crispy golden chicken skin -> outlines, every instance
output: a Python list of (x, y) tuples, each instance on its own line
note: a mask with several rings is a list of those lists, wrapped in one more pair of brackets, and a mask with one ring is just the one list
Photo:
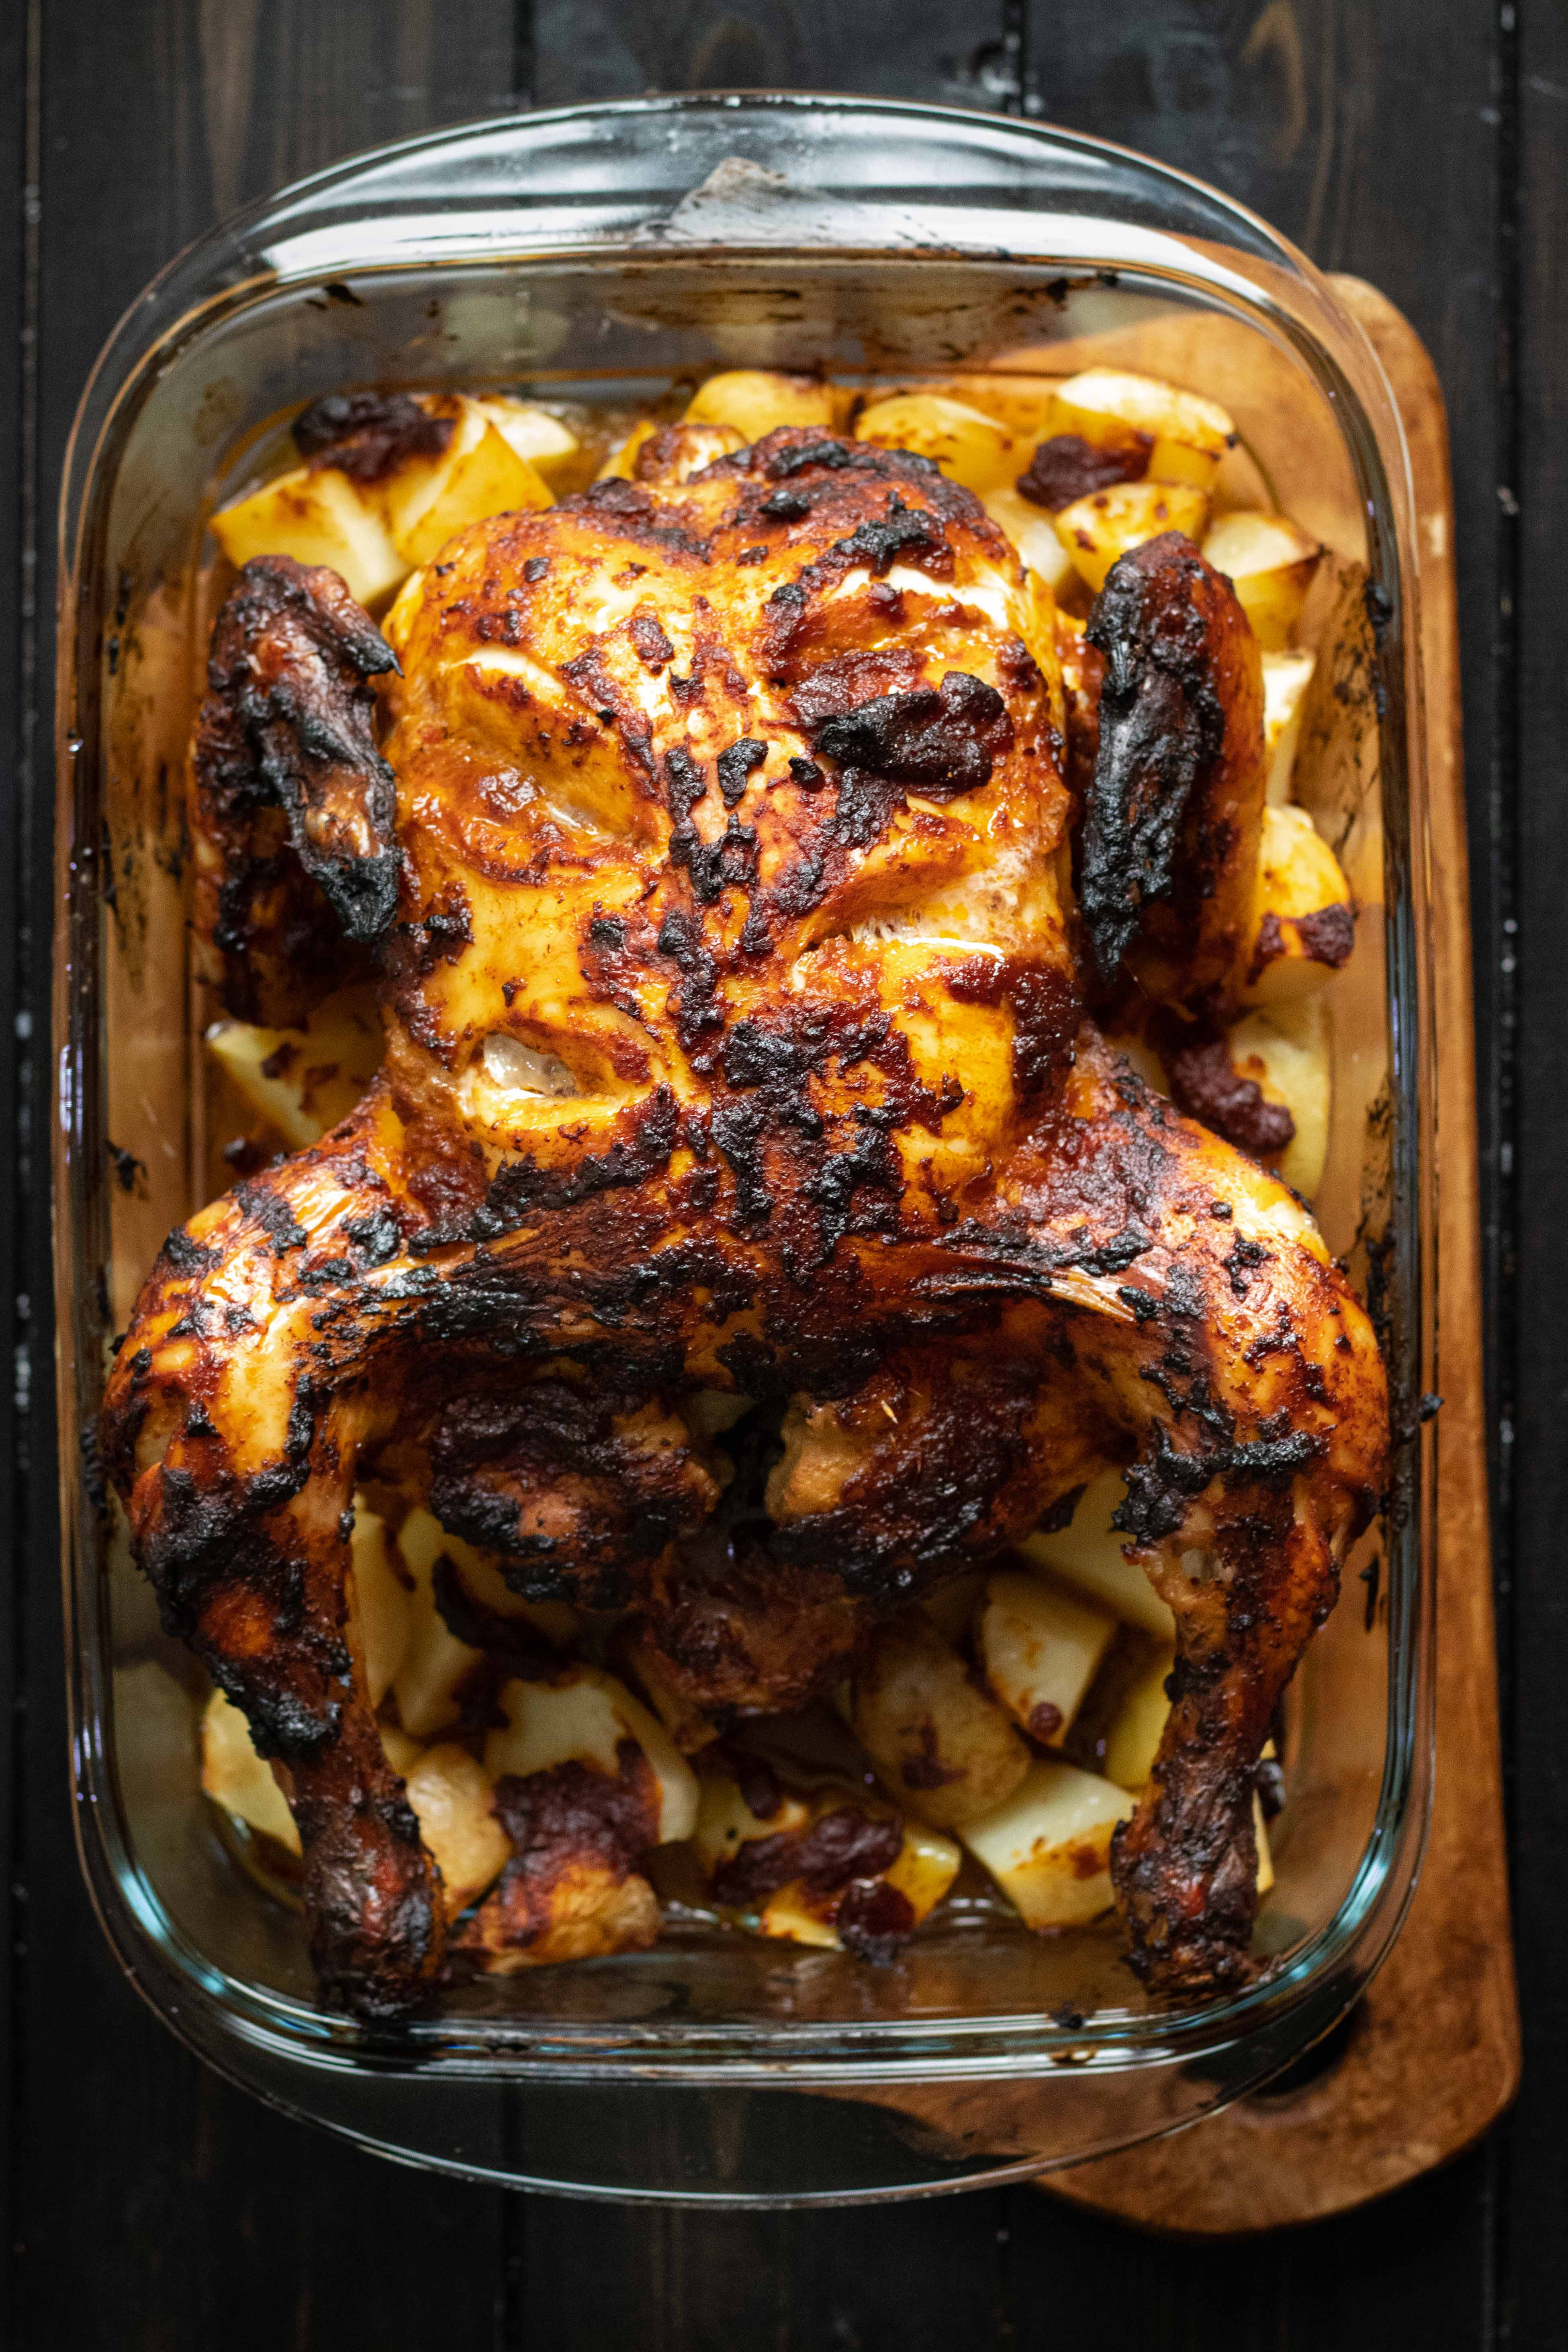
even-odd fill
[[(972, 497), (908, 455), (791, 428), (692, 473), (679, 437), (634, 480), (471, 528), (405, 586), (387, 623), (380, 743), (363, 745), (360, 809), (374, 814), (381, 761), (395, 778), (398, 899), (376, 935), (389, 1052), (370, 1095), (324, 1141), (204, 1210), (164, 1245), (113, 1368), (101, 1438), (162, 1607), (291, 1777), (316, 1960), (328, 1992), (374, 2015), (416, 2003), (439, 1969), (446, 1927), (441, 1882), (380, 1745), (344, 1600), (351, 1493), (381, 1459), (423, 1479), (442, 1524), (494, 1552), (520, 1592), (637, 1612), (632, 1635), (668, 1680), (721, 1712), (796, 1706), (842, 1667), (868, 1623), (1014, 1540), (1108, 1460), (1128, 1469), (1122, 1523), (1179, 1620), (1177, 1698), (1149, 1795), (1119, 1840), (1114, 1872), (1139, 1969), (1163, 1990), (1205, 1991), (1245, 1975), (1253, 1906), (1252, 1776), (1274, 1706), (1379, 1494), (1387, 1413), (1370, 1325), (1294, 1196), (1255, 1164), (1146, 1092), (1085, 1016), (1092, 956), (1075, 903), (1064, 697), (1051, 605)], [(1172, 864), (1201, 855), (1222, 908), (1263, 797), (1255, 647), (1229, 588), (1190, 551), (1143, 577), (1100, 647), (1121, 699), (1089, 753), (1101, 829), (1135, 844), (1100, 890), (1094, 956), (1113, 920), (1176, 994), (1183, 952), (1203, 989), (1213, 941), (1142, 929), (1136, 846), (1163, 791)], [(217, 633), (249, 637), (272, 696), (260, 718), (219, 663), (197, 748), (198, 807), (235, 807), (284, 812), (265, 849), (353, 804), (339, 754), (375, 652), (341, 631), (342, 583), (277, 559), (248, 565)], [(783, 1450), (738, 1466), (704, 1410), (716, 1391), (772, 1406)], [(355, 887), (339, 820), (314, 842), (322, 903), (358, 911), (361, 953), (382, 869)], [(1124, 716), (1144, 679), (1175, 751), (1129, 758)], [(1183, 638), (1180, 690), (1147, 683), (1156, 622)], [(246, 900), (254, 955), (276, 956), (263, 893)], [(1237, 802), (1231, 832), (1191, 828)]]

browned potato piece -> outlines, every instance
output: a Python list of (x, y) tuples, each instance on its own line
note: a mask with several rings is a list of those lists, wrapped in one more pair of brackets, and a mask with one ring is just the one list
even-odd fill
[(996, 1570), (988, 1580), (976, 1634), (978, 1655), (991, 1688), (1023, 1728), (1044, 1746), (1058, 1745), (1070, 1727), (1114, 1633), (1116, 1621), (1109, 1611), (1091, 1605), (1047, 1577), (1018, 1568)]
[(1299, 617), (1321, 555), (1320, 545), (1288, 517), (1244, 509), (1218, 517), (1202, 543), (1205, 559), (1230, 579), (1261, 646), (1271, 651), (1285, 647)]
[(886, 1957), (941, 1900), (957, 1874), (962, 1856), (951, 1840), (868, 1796), (865, 1789), (826, 1780), (805, 1790), (773, 1789), (768, 1811), (757, 1812), (731, 1772), (710, 1763), (703, 1772), (695, 1847), (700, 1864), (716, 1902), (742, 1912), (757, 1932), (782, 1939)]
[(269, 1764), (256, 1753), (245, 1715), (216, 1689), (208, 1699), (201, 1725), (202, 1786), (205, 1793), (252, 1829), (264, 1833), (297, 1857), (301, 1852), (301, 1843), (287, 1801)]
[(687, 407), (685, 421), (695, 424), (721, 425), (736, 428), (742, 446), (749, 446), (781, 426), (794, 425), (834, 427), (837, 404), (834, 387), (817, 378), (763, 370), (732, 370), (710, 377), (699, 389)]
[(882, 1623), (874, 1633), (849, 1685), (847, 1713), (851, 1727), (899, 1801), (937, 1828), (955, 1827), (990, 1812), (1016, 1789), (1028, 1767), (1028, 1749), (997, 1703), (974, 1686), (963, 1659), (921, 1612), (912, 1611)]
[(272, 1029), (226, 1019), (211, 1024), (204, 1041), (208, 1054), (285, 1143), (295, 1150), (315, 1142), (355, 1107), (379, 1068), (384, 1054), (383, 1028), (371, 990), (342, 991), (323, 1001), (301, 1029)]
[(1239, 994), (1243, 1003), (1272, 1007), (1316, 992), (1349, 959), (1355, 939), (1350, 885), (1331, 849), (1319, 834), (1309, 813), (1292, 803), (1265, 806), (1252, 928)]
[(1052, 518), (1057, 534), (1077, 572), (1097, 595), (1112, 566), (1122, 554), (1167, 531), (1181, 531), (1195, 541), (1201, 539), (1207, 515), (1207, 496), (1191, 485), (1142, 480), (1118, 484), (1074, 501)]
[(1016, 1906), (1026, 1926), (1037, 1930), (1087, 1922), (1110, 1907), (1110, 1848), (1116, 1824), (1131, 1814), (1134, 1801), (1125, 1790), (1068, 1764), (1044, 1760), (1030, 1767), (1026, 1777), (1005, 1805), (962, 1830), (963, 1840)]
[(856, 425), (856, 437), (889, 448), (903, 449), (932, 460), (945, 476), (981, 496), (1010, 485), (1028, 456), (991, 417), (962, 402), (934, 392), (910, 392), (876, 402), (862, 412)]
[(1235, 439), (1235, 425), (1226, 411), (1217, 404), (1158, 379), (1109, 368), (1093, 368), (1062, 382), (1058, 387), (1052, 434), (1073, 434), (1097, 446), (1117, 446), (1134, 434), (1146, 435), (1152, 443), (1147, 471), (1152, 480), (1189, 484), (1205, 492), (1211, 488), (1221, 456)]
[(1007, 486), (986, 493), (982, 500), (989, 515), (1010, 541), (1025, 565), (1055, 592), (1062, 590), (1076, 575), (1072, 560), (1057, 532), (1051, 517)]
[(508, 395), (494, 395), (479, 399), (479, 405), (493, 426), (519, 457), (529, 463), (554, 493), (569, 477), (581, 448), (576, 436), (547, 410)]
[(362, 497), (353, 483), (337, 468), (299, 466), (214, 516), (211, 529), (225, 556), (237, 568), (260, 554), (284, 554), (308, 565), (327, 565), (339, 573), (358, 603), (372, 607), (398, 584), (408, 568), (382, 514)]
[(1281, 1104), (1290, 1112), (1295, 1135), (1275, 1163), (1282, 1179), (1310, 1202), (1321, 1183), (1328, 1149), (1332, 1090), (1331, 1029), (1326, 1004), (1317, 997), (1276, 1004), (1235, 1024), (1227, 1034), (1229, 1056), (1238, 1074), (1258, 1083), (1266, 1100)]
[(413, 1608), (410, 1594), (393, 1568), (384, 1520), (355, 1495), (351, 1547), (350, 1613), (372, 1706), (377, 1707), (402, 1664), (412, 1632)]
[(1267, 796), (1271, 806), (1289, 803), (1307, 691), (1315, 668), (1315, 656), (1308, 651), (1265, 651), (1261, 657), (1264, 689), (1265, 748), (1268, 764)]
[(377, 488), (399, 553), (409, 567), (431, 561), (456, 532), (471, 523), (519, 509), (537, 509), (552, 504), (551, 491), (532, 465), (519, 454), (489, 419), (479, 402), (460, 397), (451, 438), (438, 457), (406, 459)]
[(407, 1796), (419, 1822), (421, 1837), (441, 1871), (450, 1916), (479, 1898), (500, 1874), (510, 1853), (510, 1844), (493, 1811), (494, 1784), (481, 1764), (466, 1748), (451, 1742), (429, 1747), (405, 1775)]

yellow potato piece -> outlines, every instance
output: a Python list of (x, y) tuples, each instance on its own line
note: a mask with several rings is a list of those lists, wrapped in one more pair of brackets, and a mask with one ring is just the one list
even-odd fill
[(973, 1684), (963, 1658), (948, 1644), (922, 1612), (913, 1611), (878, 1628), (850, 1682), (847, 1712), (851, 1727), (900, 1804), (936, 1828), (952, 1828), (990, 1811), (1016, 1787), (1028, 1765), (1028, 1752), (1002, 1707)]
[(1142, 1566), (1124, 1556), (1125, 1538), (1111, 1528), (1111, 1516), (1125, 1498), (1125, 1481), (1113, 1468), (1101, 1474), (1086, 1487), (1068, 1526), (1054, 1533), (1036, 1533), (1024, 1539), (1017, 1549), (1030, 1560), (1110, 1608), (1118, 1617), (1173, 1643), (1175, 1622), (1168, 1606), (1154, 1591)]
[(699, 1806), (693, 1834), (695, 1852), (705, 1876), (710, 1879), (721, 1864), (733, 1857), (742, 1844), (769, 1836), (802, 1831), (810, 1824), (813, 1809), (796, 1792), (782, 1791), (779, 1809), (766, 1820), (752, 1812), (736, 1780), (726, 1772), (706, 1766), (700, 1775)]
[(1046, 1746), (1059, 1744), (1071, 1725), (1114, 1633), (1117, 1621), (1108, 1611), (1087, 1602), (1039, 1574), (1003, 1569), (990, 1576), (977, 1629), (978, 1656), (991, 1688), (1023, 1728)]
[(816, 378), (763, 370), (737, 370), (721, 373), (708, 379), (697, 391), (685, 412), (686, 422), (731, 425), (741, 433), (743, 446), (755, 442), (772, 431), (786, 425), (833, 427), (839, 404), (834, 387)]
[(929, 458), (949, 478), (979, 495), (1009, 486), (1027, 461), (1027, 453), (1019, 450), (1012, 436), (981, 411), (942, 394), (919, 392), (898, 394), (865, 408), (856, 425), (856, 437), (887, 448), (906, 450)]
[(1027, 1927), (1037, 1930), (1083, 1923), (1110, 1909), (1113, 1898), (1109, 1869), (1110, 1843), (1117, 1823), (1133, 1812), (1133, 1800), (1126, 1790), (1062, 1762), (1036, 1762), (1012, 1798), (993, 1814), (961, 1828), (961, 1838), (1014, 1903)]
[(411, 1597), (392, 1566), (384, 1522), (356, 1495), (350, 1547), (351, 1563), (350, 1611), (360, 1650), (372, 1706), (378, 1706), (403, 1662), (413, 1629), (414, 1611)]
[(1263, 651), (1261, 657), (1264, 695), (1265, 751), (1268, 765), (1266, 800), (1272, 806), (1289, 803), (1307, 694), (1316, 666), (1316, 656), (1309, 651)]
[(1132, 1792), (1140, 1791), (1150, 1777), (1172, 1704), (1164, 1687), (1174, 1664), (1174, 1648), (1161, 1648), (1128, 1688), (1108, 1735), (1103, 1759), (1104, 1777)]
[(1286, 516), (1242, 509), (1219, 516), (1202, 542), (1205, 560), (1230, 579), (1261, 646), (1273, 652), (1284, 648), (1297, 622), (1321, 553), (1319, 544)]
[(1287, 1107), (1296, 1128), (1293, 1139), (1276, 1163), (1280, 1177), (1310, 1202), (1321, 1184), (1330, 1138), (1332, 1096), (1331, 1027), (1327, 1006), (1321, 997), (1311, 997), (1254, 1013), (1229, 1029), (1228, 1046), (1231, 1061), (1238, 1073), (1258, 1082), (1266, 1099)]
[(1057, 534), (1077, 572), (1096, 594), (1102, 587), (1111, 567), (1121, 555), (1166, 531), (1178, 530), (1195, 541), (1202, 539), (1209, 505), (1204, 492), (1187, 484), (1145, 480), (1114, 485), (1073, 502), (1052, 518)]
[(517, 456), (530, 464), (553, 492), (561, 477), (569, 474), (581, 447), (577, 437), (565, 425), (544, 409), (505, 394), (481, 398), (477, 404)]
[(883, 1876), (909, 1900), (917, 1924), (925, 1919), (948, 1892), (962, 1864), (961, 1848), (951, 1839), (920, 1822), (906, 1817), (902, 1849)]
[(323, 1002), (303, 1029), (271, 1029), (227, 1019), (211, 1024), (205, 1036), (205, 1048), (249, 1103), (292, 1149), (312, 1144), (349, 1114), (363, 1095), (384, 1057), (384, 1034), (373, 994), (367, 990), (342, 991)]
[(1269, 1007), (1315, 993), (1347, 961), (1354, 940), (1351, 887), (1331, 849), (1318, 833), (1309, 812), (1287, 803), (1265, 807), (1252, 928), (1239, 994), (1243, 1003)]
[(407, 567), (384, 520), (346, 475), (334, 468), (300, 467), (287, 472), (248, 498), (215, 514), (210, 527), (226, 558), (237, 567), (260, 555), (284, 554), (306, 565), (327, 565), (339, 573), (353, 596), (366, 607), (376, 604), (400, 583)]
[(570, 1761), (583, 1762), (615, 1777), (620, 1771), (620, 1744), (628, 1738), (643, 1750), (658, 1789), (658, 1815), (652, 1843), (664, 1843), (690, 1836), (698, 1822), (699, 1790), (696, 1777), (656, 1717), (616, 1678), (597, 1668), (579, 1665), (549, 1682), (510, 1681), (500, 1694), (499, 1704), (507, 1720), (487, 1736), (484, 1763), (494, 1780), (510, 1773), (521, 1777)]
[(927, 386), (984, 414), (1012, 436), (1017, 445), (1021, 470), (1037, 446), (1059, 430), (1056, 418), (1058, 379), (1025, 373), (975, 373), (957, 375)]
[(286, 1799), (268, 1763), (256, 1754), (246, 1717), (221, 1691), (214, 1690), (207, 1703), (201, 1724), (202, 1786), (205, 1792), (232, 1814), (298, 1856), (302, 1851), (300, 1837)]
[(465, 1748), (452, 1742), (428, 1748), (405, 1776), (407, 1797), (419, 1822), (421, 1837), (442, 1873), (450, 1916), (466, 1907), (487, 1890), (510, 1857), (511, 1844), (492, 1809), (493, 1783), (481, 1764)]
[(1203, 490), (1211, 488), (1221, 456), (1235, 438), (1235, 425), (1227, 412), (1217, 404), (1158, 379), (1107, 368), (1094, 368), (1066, 380), (1058, 386), (1052, 433), (1076, 435), (1097, 446), (1121, 446), (1133, 434), (1142, 434), (1152, 441), (1147, 477), (1155, 481), (1189, 484)]
[(424, 1740), (456, 1723), (460, 1712), (459, 1685), (482, 1660), (483, 1653), (453, 1635), (437, 1609), (434, 1594), (434, 1566), (448, 1545), (443, 1531), (429, 1511), (416, 1509), (409, 1513), (397, 1537), (398, 1549), (413, 1580), (408, 1642), (392, 1685), (401, 1724), (408, 1734)]
[(1010, 541), (1026, 569), (1044, 581), (1053, 593), (1061, 591), (1075, 576), (1072, 561), (1058, 534), (1051, 517), (1008, 487), (987, 492), (982, 499), (987, 512)]
[(615, 478), (631, 478), (637, 455), (642, 446), (660, 427), (657, 420), (646, 419), (635, 425), (626, 439), (603, 464), (596, 478), (601, 481)]
[(448, 447), (437, 457), (412, 460), (398, 467), (383, 490), (395, 543), (407, 566), (429, 562), (459, 530), (501, 513), (542, 508), (552, 503), (550, 489), (533, 466), (513, 449), (475, 401), (464, 400)]

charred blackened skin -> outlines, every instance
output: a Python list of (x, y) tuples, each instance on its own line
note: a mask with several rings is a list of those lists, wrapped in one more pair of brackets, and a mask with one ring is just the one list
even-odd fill
[(1114, 564), (1089, 616), (1085, 635), (1107, 662), (1100, 706), (1098, 751), (1082, 834), (1080, 901), (1099, 980), (1107, 986), (1114, 980), (1146, 905), (1169, 894), (1182, 818), (1194, 784), (1221, 750), (1225, 721), (1207, 666), (1205, 622), (1192, 588), (1208, 569), (1188, 539), (1170, 531), (1127, 553)]
[(195, 754), (198, 790), (218, 788), (232, 801), (247, 788), (254, 802), (278, 803), (285, 812), (290, 845), (306, 875), (320, 887), (348, 940), (367, 945), (383, 939), (397, 905), (398, 855), (394, 841), (396, 782), (374, 741), (372, 678), (397, 667), (392, 650), (333, 571), (271, 555), (248, 562), (217, 618), (208, 671), (209, 690), (198, 720)]
[(410, 394), (365, 391), (326, 396), (310, 404), (295, 422), (292, 433), (300, 454), (315, 467), (331, 467), (363, 483), (378, 482), (406, 459), (440, 457), (449, 444), (454, 429), (453, 417), (428, 415)]
[(858, 768), (940, 799), (983, 787), (991, 778), (995, 761), (1011, 749), (1014, 730), (998, 690), (967, 673), (950, 669), (938, 690), (925, 686), (873, 698), (821, 723), (815, 731), (814, 749), (847, 768)]
[(875, 1878), (895, 1862), (902, 1845), (901, 1825), (892, 1819), (870, 1817), (851, 1806), (826, 1811), (805, 1831), (784, 1832), (743, 1843), (735, 1853), (718, 1864), (710, 1886), (717, 1902), (738, 1909), (761, 1904), (784, 1885), (799, 1881), (810, 1895), (826, 1897), (852, 1881)]
[(1057, 436), (1037, 446), (1030, 464), (1016, 484), (1019, 496), (1054, 513), (1082, 498), (1122, 482), (1141, 480), (1145, 478), (1153, 446), (1152, 436), (1138, 431), (1129, 442), (1100, 447), (1073, 434)]
[(1276, 1157), (1289, 1148), (1297, 1129), (1288, 1107), (1267, 1100), (1258, 1083), (1237, 1071), (1231, 1059), (1228, 1039), (1222, 1034), (1198, 1029), (1165, 1049), (1173, 1097), (1181, 1110), (1257, 1159)]
[(876, 1967), (891, 1964), (916, 1925), (913, 1908), (906, 1895), (885, 1879), (855, 1880), (845, 1891), (835, 1912), (835, 1927), (847, 1951)]
[(1348, 961), (1354, 947), (1354, 918), (1350, 906), (1339, 902), (1283, 921), (1272, 909), (1266, 913), (1261, 924), (1248, 977), (1255, 983), (1268, 965), (1279, 958), (1286, 950), (1286, 922), (1290, 926), (1308, 959), (1337, 971)]

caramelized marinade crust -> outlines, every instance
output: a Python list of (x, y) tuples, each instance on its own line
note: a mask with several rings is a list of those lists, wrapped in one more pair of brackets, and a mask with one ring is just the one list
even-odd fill
[[(1144, 1092), (1084, 1016), (1054, 612), (973, 499), (913, 457), (789, 429), (681, 481), (675, 470), (473, 527), (405, 590), (385, 626), (404, 674), (386, 679), (384, 756), (397, 780), (398, 903), (383, 957), (387, 1065), (362, 1105), (325, 1140), (205, 1209), (164, 1245), (112, 1371), (100, 1440), (162, 1606), (292, 1775), (323, 1981), (370, 2011), (418, 2000), (440, 1961), (444, 1898), (380, 1744), (346, 1620), (347, 1515), (355, 1480), (384, 1456), (423, 1470), (437, 1515), (492, 1550), (521, 1593), (634, 1610), (628, 1636), (680, 1690), (721, 1716), (796, 1706), (841, 1669), (867, 1625), (1016, 1538), (1105, 1462), (1127, 1466), (1126, 1528), (1178, 1617), (1180, 1690), (1149, 1797), (1121, 1839), (1114, 1869), (1140, 1968), (1157, 1988), (1201, 1991), (1243, 1973), (1251, 1918), (1251, 1777), (1272, 1709), (1381, 1486), (1386, 1403), (1370, 1324), (1294, 1196), (1249, 1160)], [(1244, 669), (1215, 755), (1261, 782), (1261, 727)], [(1211, 651), (1240, 621), (1203, 566), (1181, 572)], [(752, 1408), (731, 1439), (708, 1435), (714, 1391)], [(1211, 756), (1189, 793), (1218, 805)]]

